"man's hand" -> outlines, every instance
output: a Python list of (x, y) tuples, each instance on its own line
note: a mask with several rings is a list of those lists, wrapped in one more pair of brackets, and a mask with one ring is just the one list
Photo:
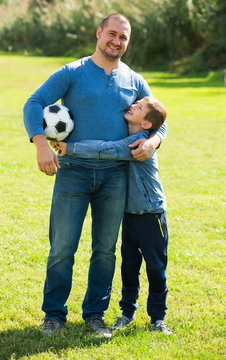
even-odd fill
[(160, 137), (158, 135), (154, 134), (152, 134), (149, 139), (139, 139), (137, 140), (133, 143), (128, 146), (131, 148), (139, 146), (138, 147), (138, 148), (134, 150), (131, 150), (131, 152), (134, 158), (139, 161), (143, 161), (147, 160), (151, 156), (154, 151), (159, 145), (161, 141)]
[(32, 139), (36, 146), (37, 152), (37, 161), (39, 169), (47, 175), (52, 176), (56, 174), (57, 167), (58, 168), (60, 168), (59, 162), (57, 156), (50, 148), (48, 144), (44, 135), (36, 135)]

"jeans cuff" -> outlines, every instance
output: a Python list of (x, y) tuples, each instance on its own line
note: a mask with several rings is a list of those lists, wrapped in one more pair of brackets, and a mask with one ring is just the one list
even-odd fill
[(94, 315), (96, 314), (92, 315), (85, 319), (85, 323), (89, 323), (90, 321), (94, 319), (98, 319), (103, 320), (103, 316), (102, 316), (99, 314)]

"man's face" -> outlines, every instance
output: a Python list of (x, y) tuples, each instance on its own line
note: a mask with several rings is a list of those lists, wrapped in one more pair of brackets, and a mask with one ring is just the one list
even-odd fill
[(129, 43), (131, 29), (130, 28), (130, 24), (127, 22), (122, 22), (115, 18), (110, 18), (107, 25), (104, 28), (98, 27), (97, 32), (97, 45), (102, 54), (107, 59), (111, 61), (118, 60), (125, 52)]
[(130, 106), (124, 115), (124, 118), (130, 123), (138, 124), (142, 125), (145, 121), (146, 123), (145, 117), (147, 113), (148, 110), (147, 101), (146, 99), (142, 99), (135, 102), (135, 103)]

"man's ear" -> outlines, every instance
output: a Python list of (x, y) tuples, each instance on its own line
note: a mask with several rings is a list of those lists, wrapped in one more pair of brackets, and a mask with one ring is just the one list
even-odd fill
[(143, 128), (143, 129), (147, 130), (151, 129), (152, 125), (153, 124), (148, 121), (146, 121), (141, 124)]
[(102, 31), (102, 28), (99, 26), (96, 31), (96, 36), (98, 40)]

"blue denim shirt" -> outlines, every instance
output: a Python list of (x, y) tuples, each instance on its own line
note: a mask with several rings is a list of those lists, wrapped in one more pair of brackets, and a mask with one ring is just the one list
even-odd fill
[(67, 154), (73, 157), (89, 158), (111, 160), (128, 160), (128, 172), (127, 201), (125, 211), (129, 213), (151, 213), (149, 212), (159, 213), (166, 210), (166, 200), (163, 188), (158, 178), (159, 171), (158, 166), (158, 162), (156, 150), (148, 160), (142, 162), (135, 160), (131, 154), (131, 149), (128, 145), (141, 138), (148, 138), (150, 135), (149, 131), (145, 130), (133, 134), (123, 139), (116, 141), (89, 140), (85, 140), (81, 142), (71, 143), (72, 142), (67, 143)]

